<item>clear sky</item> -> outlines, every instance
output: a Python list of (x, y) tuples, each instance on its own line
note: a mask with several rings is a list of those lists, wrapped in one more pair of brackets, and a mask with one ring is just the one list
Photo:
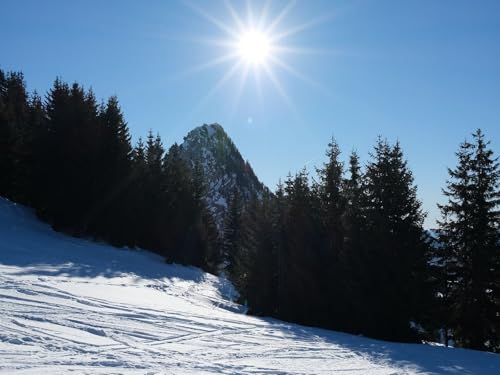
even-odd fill
[[(16, 0), (0, 2), (0, 69), (24, 71), (29, 88), (45, 93), (58, 75), (70, 83), (76, 81), (94, 90), (99, 99), (117, 94), (135, 140), (150, 129), (160, 132), (166, 146), (180, 141), (189, 130), (201, 124), (217, 122), (223, 125), (245, 158), (249, 160), (259, 178), (273, 190), (278, 180), (306, 165), (311, 169), (323, 162), (325, 149), (332, 135), (338, 140), (345, 157), (355, 148), (365, 162), (378, 135), (400, 141), (418, 185), (419, 196), (429, 214), (426, 225), (432, 227), (438, 214), (436, 203), (443, 200), (441, 190), (447, 177), (446, 168), (457, 164), (454, 154), (460, 142), (479, 126), (483, 129), (497, 155), (500, 143), (500, 1), (421, 0), (415, 1), (333, 1), (184, 1), (37, 1)], [(246, 60), (239, 41), (252, 28), (257, 36), (269, 39), (263, 63)], [(245, 63), (249, 68), (245, 80)], [(261, 14), (267, 15), (261, 23)]]

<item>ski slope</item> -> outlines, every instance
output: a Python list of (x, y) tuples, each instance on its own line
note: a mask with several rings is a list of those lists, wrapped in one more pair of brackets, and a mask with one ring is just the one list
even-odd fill
[(500, 374), (500, 356), (488, 353), (426, 345), (389, 343), (325, 330), (294, 325), (271, 319), (262, 319), (245, 315), (242, 308), (230, 300), (236, 295), (230, 283), (194, 268), (164, 264), (160, 258), (150, 252), (125, 250), (70, 237), (54, 232), (46, 225), (36, 220), (30, 210), (0, 198), (0, 374), (7, 374), (183, 374), (484, 374)]

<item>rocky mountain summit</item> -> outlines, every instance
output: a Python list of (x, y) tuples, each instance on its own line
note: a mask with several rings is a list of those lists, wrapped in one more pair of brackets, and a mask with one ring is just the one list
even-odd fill
[(189, 132), (181, 145), (181, 151), (184, 158), (188, 160), (193, 169), (196, 163), (201, 164), (207, 187), (207, 201), (219, 229), (222, 229), (224, 217), (230, 198), (236, 185), (244, 202), (255, 196), (260, 197), (266, 188), (258, 179), (248, 161), (244, 160), (234, 143), (226, 133), (221, 125), (215, 123), (210, 125), (205, 124), (194, 129)]

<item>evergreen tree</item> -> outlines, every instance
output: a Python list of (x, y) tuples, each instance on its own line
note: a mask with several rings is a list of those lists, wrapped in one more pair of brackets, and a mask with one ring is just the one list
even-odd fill
[(363, 179), (361, 168), (359, 164), (359, 157), (356, 152), (352, 152), (349, 158), (349, 178), (344, 181), (344, 196), (345, 202), (344, 223), (347, 233), (346, 237), (348, 242), (353, 242), (360, 236), (358, 236), (362, 218), (362, 213), (361, 206), (363, 199), (363, 189), (362, 185)]
[(199, 162), (195, 162), (192, 175), (192, 185), (194, 210), (194, 219), (196, 227), (196, 241), (199, 248), (198, 254), (203, 258), (198, 260), (199, 265), (209, 272), (216, 273), (218, 264), (221, 262), (221, 245), (217, 228), (212, 214), (207, 204), (206, 196), (207, 192), (202, 166)]
[(343, 250), (339, 258), (340, 277), (336, 280), (340, 294), (340, 301), (343, 306), (343, 313), (340, 317), (340, 328), (350, 332), (359, 333), (363, 325), (364, 295), (362, 280), (366, 277), (363, 259), (367, 258), (363, 245), (365, 244), (362, 239), (364, 235), (363, 231), (365, 226), (362, 205), (364, 200), (363, 181), (363, 176), (359, 162), (359, 157), (356, 152), (352, 152), (349, 158), (349, 177), (343, 181), (343, 197), (345, 201), (345, 209), (342, 216), (342, 220), (344, 231), (344, 239)]
[(399, 144), (390, 147), (387, 141), (379, 138), (371, 161), (367, 166), (364, 184), (364, 196), (363, 209), (366, 219), (363, 238), (364, 256), (362, 263), (364, 267), (363, 290), (366, 305), (365, 310), (367, 314), (363, 320), (366, 325), (365, 331), (373, 336), (395, 340), (415, 340), (415, 334), (410, 327), (410, 322), (418, 319), (421, 291), (426, 276), (422, 272), (425, 267), (426, 244), (424, 239), (423, 222), (425, 216), (421, 208), (421, 204), (417, 197), (412, 174), (408, 167)]
[(126, 204), (130, 209), (128, 217), (128, 231), (126, 234), (126, 243), (130, 246), (135, 247), (140, 246), (144, 247), (146, 243), (147, 228), (149, 224), (146, 207), (147, 201), (148, 169), (146, 163), (146, 157), (145, 144), (140, 136), (132, 152), (132, 161), (131, 182), (126, 193)]
[(159, 231), (166, 232), (162, 248), (168, 252), (166, 258), (170, 261), (179, 262), (183, 264), (195, 264), (198, 266), (203, 266), (204, 254), (201, 253), (201, 246), (197, 237), (196, 219), (195, 219), (197, 212), (196, 207), (200, 203), (193, 200), (193, 189), (191, 172), (186, 162), (181, 155), (179, 146), (175, 143), (169, 150), (164, 159), (164, 185), (165, 209), (163, 212), (165, 216), (165, 221), (158, 227)]
[(40, 163), (41, 167), (37, 174), (37, 184), (39, 191), (39, 204), (37, 208), (37, 213), (44, 219), (48, 221), (52, 224), (56, 224), (59, 220), (63, 206), (61, 198), (65, 196), (65, 181), (70, 177), (65, 175), (66, 168), (66, 164), (70, 164), (69, 157), (65, 151), (66, 143), (70, 143), (68, 119), (70, 91), (68, 85), (59, 79), (56, 79), (52, 88), (48, 93), (46, 99), (47, 125), (45, 130), (42, 135), (41, 143), (43, 144), (40, 156)]
[(101, 125), (101, 142), (99, 154), (98, 176), (97, 180), (98, 186), (95, 199), (96, 203), (91, 214), (94, 224), (92, 231), (116, 245), (120, 246), (128, 244), (127, 235), (123, 232), (128, 226), (128, 221), (132, 215), (126, 197), (132, 178), (132, 148), (127, 124), (124, 119), (117, 98), (113, 96), (109, 98), (106, 105), (102, 105), (99, 111), (99, 118)]
[(274, 266), (276, 295), (274, 306), (271, 308), (274, 315), (279, 317), (282, 315), (285, 305), (286, 276), (287, 272), (286, 263), (287, 246), (286, 237), (286, 228), (285, 228), (288, 211), (284, 186), (280, 180), (277, 187), (270, 214), (271, 232), (271, 240), (276, 259)]
[(155, 251), (167, 256), (166, 249), (169, 245), (166, 239), (165, 230), (168, 224), (167, 219), (169, 213), (167, 205), (166, 189), (167, 179), (163, 164), (163, 159), (166, 155), (160, 135), (154, 136), (152, 130), (149, 130), (144, 150), (137, 150), (139, 153), (144, 152), (143, 170), (139, 172), (142, 179), (140, 189), (142, 190), (141, 195), (142, 207), (140, 208), (144, 222), (140, 224), (142, 231), (141, 240), (138, 245)]
[(232, 279), (236, 277), (237, 265), (238, 257), (242, 247), (242, 225), (243, 204), (240, 192), (236, 184), (233, 188), (225, 218), (224, 223), (222, 249), (222, 256), (223, 260), (222, 267), (222, 272), (227, 272), (228, 276)]
[(0, 178), (0, 194), (15, 200), (26, 201), (25, 185), (20, 182), (27, 178), (24, 174), (25, 170), (21, 168), (24, 161), (29, 157), (27, 154), (30, 150), (26, 147), (25, 141), (28, 137), (28, 98), (23, 73), (11, 72), (5, 75), (2, 71), (0, 74), (0, 171), (2, 172)]
[(281, 303), (281, 317), (305, 324), (319, 324), (319, 317), (322, 313), (322, 286), (320, 277), (322, 270), (323, 260), (321, 252), (321, 226), (318, 214), (315, 210), (316, 204), (309, 185), (308, 172), (304, 169), (293, 177), (289, 176), (285, 183), (285, 193), (287, 205), (287, 212), (285, 224), (286, 252), (284, 258), (285, 277), (283, 295)]
[(344, 294), (345, 289), (342, 284), (346, 279), (342, 269), (340, 259), (343, 254), (345, 233), (344, 226), (342, 221), (346, 206), (346, 202), (343, 183), (344, 166), (340, 159), (340, 150), (336, 141), (332, 139), (328, 146), (326, 153), (328, 160), (321, 169), (316, 170), (320, 179), (313, 192), (318, 205), (317, 210), (320, 216), (323, 254), (322, 267), (320, 274), (321, 282), (324, 306), (320, 309), (325, 312), (321, 324), (338, 329), (342, 326), (341, 320), (345, 320), (349, 312), (345, 310), (347, 306), (345, 300), (349, 299)]
[(328, 146), (326, 154), (328, 161), (318, 172), (320, 178), (320, 182), (318, 188), (319, 197), (321, 202), (321, 214), (325, 231), (325, 236), (327, 250), (332, 262), (336, 261), (343, 249), (344, 233), (344, 229), (342, 223), (342, 217), (345, 210), (345, 199), (343, 189), (343, 163), (339, 160), (340, 150), (336, 141), (332, 139)]
[(39, 207), (40, 201), (39, 181), (43, 178), (42, 174), (43, 169), (44, 151), (43, 137), (47, 130), (47, 115), (41, 98), (35, 91), (30, 99), (29, 106), (28, 123), (30, 127), (24, 142), (26, 150), (26, 157), (23, 162), (24, 178), (21, 184), (25, 185), (24, 189), (26, 193), (26, 198), (23, 203), (33, 207)]
[(448, 200), (447, 204), (439, 205), (442, 215), (439, 232), (439, 238), (443, 248), (439, 250), (443, 273), (445, 290), (451, 318), (449, 322), (453, 329), (453, 338), (458, 345), (481, 350), (499, 351), (499, 315), (500, 311), (499, 292), (500, 246), (499, 233), (500, 214), (498, 208), (500, 201), (499, 181), (500, 177), (499, 165), (479, 128), (473, 135), (474, 143), (464, 142), (457, 153), (458, 167), (447, 170), (450, 176), (444, 193)]
[(273, 214), (277, 201), (272, 197), (270, 193), (266, 192), (261, 199), (256, 198), (250, 203), (248, 211), (249, 219), (244, 220), (246, 227), (251, 229), (246, 231), (248, 240), (245, 244), (248, 249), (249, 258), (247, 262), (245, 285), (243, 290), (244, 296), (244, 302), (248, 302), (249, 310), (252, 314), (259, 315), (276, 315), (276, 310), (278, 294), (278, 266), (279, 257), (277, 244), (275, 241), (275, 229), (273, 226)]

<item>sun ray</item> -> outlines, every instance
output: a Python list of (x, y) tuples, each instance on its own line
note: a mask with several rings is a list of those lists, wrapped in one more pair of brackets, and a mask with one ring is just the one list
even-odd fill
[(185, 77), (194, 74), (198, 73), (216, 66), (238, 58), (239, 54), (240, 53), (234, 52), (228, 53), (217, 58), (211, 60), (202, 64), (197, 65), (188, 69), (177, 76), (177, 79)]
[(231, 36), (237, 35), (237, 31), (228, 26), (211, 15), (199, 7), (193, 4), (189, 1), (185, 0), (184, 3), (185, 4), (197, 13), (210, 22), (216, 26), (221, 30), (225, 32)]
[(273, 85), (278, 92), (285, 104), (293, 115), (294, 119), (302, 126), (305, 126), (304, 122), (299, 113), (296, 106), (294, 106), (291, 99), (272, 70), (266, 65), (264, 70), (271, 81)]
[(270, 56), (270, 59), (277, 65), (289, 73), (305, 83), (317, 89), (321, 92), (327, 97), (331, 97), (332, 95), (324, 86), (310, 78), (301, 73), (280, 59), (275, 56)]
[(241, 67), (242, 63), (240, 60), (239, 62), (235, 63), (232, 68), (223, 75), (215, 85), (205, 96), (205, 97), (201, 99), (200, 105), (204, 103), (214, 95)]
[(310, 48), (297, 47), (275, 44), (273, 44), (273, 51), (277, 53), (291, 54), (310, 55), (321, 55), (325, 56), (330, 55), (341, 55), (344, 53), (339, 50), (330, 49)]
[(283, 9), (280, 13), (267, 28), (266, 27), (265, 33), (269, 35), (274, 32), (274, 30), (288, 13), (295, 5), (296, 4), (296, 0), (291, 0)]
[(230, 13), (239, 30), (240, 33), (245, 31), (245, 26), (243, 23), (243, 22), (235, 10), (230, 1), (231, 0), (225, 0), (225, 4), (226, 8)]
[(264, 70), (278, 92), (284, 101), (287, 106), (294, 111), (296, 111), (295, 110), (290, 98), (286, 92), (276, 76), (270, 67), (266, 64), (263, 65), (264, 69)]
[(233, 65), (231, 69), (224, 74), (217, 82), (213, 88), (205, 95), (201, 98), (191, 111), (191, 114), (197, 113), (221, 88), (227, 81), (231, 79), (234, 74), (241, 68), (242, 63), (243, 62), (239, 61)]
[(253, 70), (255, 81), (255, 83), (257, 88), (257, 92), (259, 104), (259, 105), (261, 108), (263, 103), (262, 101), (263, 97), (261, 79), (261, 70), (255, 69)]
[(250, 0), (246, 0), (247, 18), (247, 22), (248, 26), (253, 27), (255, 26), (254, 22), (253, 11), (250, 2)]
[(236, 112), (239, 107), (241, 96), (247, 80), (248, 74), (250, 69), (250, 65), (249, 64), (245, 64), (243, 68), (243, 70), (238, 87), (237, 87), (233, 102), (232, 109), (230, 115), (230, 120), (232, 120)]
[(266, 0), (262, 8), (257, 27), (260, 30), (264, 29), (265, 22), (267, 21), (269, 6), (270, 6), (270, 0)]
[(225, 39), (207, 38), (197, 37), (193, 37), (191, 38), (180, 38), (177, 40), (181, 41), (209, 45), (221, 47), (230, 48), (234, 47), (236, 45), (234, 41)]
[(227, 48), (233, 48), (237, 45), (235, 40), (231, 39), (225, 39), (209, 37), (201, 37), (198, 35), (191, 35), (187, 34), (182, 36), (178, 35), (168, 35), (161, 33), (144, 33), (144, 37), (159, 39), (164, 41), (175, 42), (191, 43), (216, 46)]
[(275, 42), (300, 32), (328, 21), (332, 19), (336, 15), (333, 13), (328, 13), (317, 18), (297, 26), (291, 28), (280, 33), (275, 35), (271, 38), (273, 42)]

